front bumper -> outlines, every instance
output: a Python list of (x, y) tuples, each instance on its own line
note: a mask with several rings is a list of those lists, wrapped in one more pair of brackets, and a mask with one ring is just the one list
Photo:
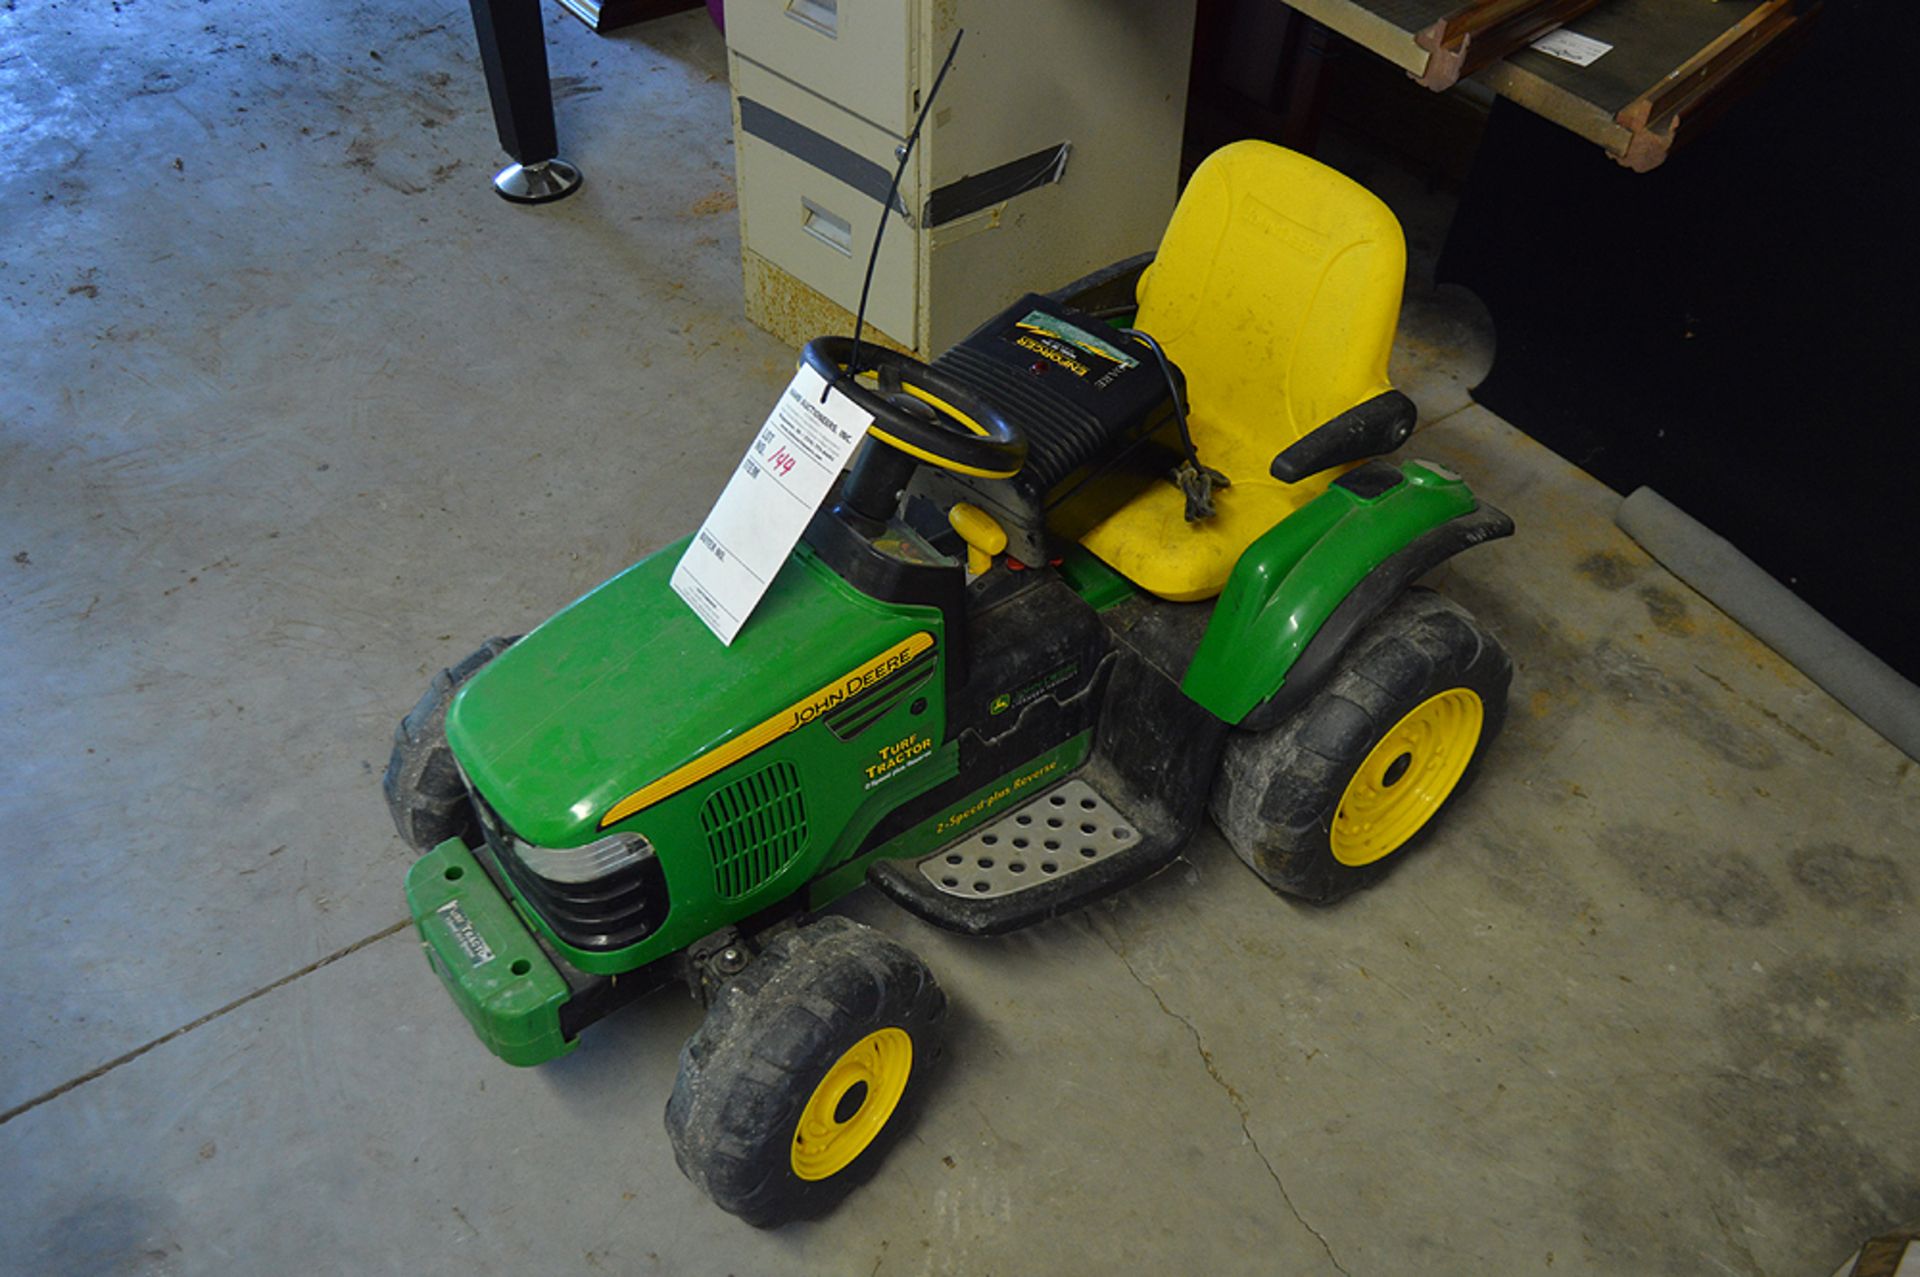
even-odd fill
[(432, 968), (484, 1044), (508, 1063), (528, 1067), (565, 1054), (578, 1045), (562, 1025), (562, 1009), (574, 994), (565, 978), (472, 853), (457, 838), (441, 844), (412, 864), (405, 883), (410, 913)]

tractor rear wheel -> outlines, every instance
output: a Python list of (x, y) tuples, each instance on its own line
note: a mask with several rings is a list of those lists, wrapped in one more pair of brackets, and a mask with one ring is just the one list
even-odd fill
[(1466, 610), (1428, 590), (1415, 589), (1402, 596), (1357, 636), (1325, 687), (1287, 721), (1265, 733), (1236, 733), (1227, 746), (1211, 802), (1214, 820), (1240, 857), (1273, 889), (1317, 903), (1330, 902), (1382, 877), (1431, 831), (1439, 815), (1469, 787), (1503, 721), (1514, 666), (1504, 649)]
[(705, 1021), (682, 1050), (679, 1074), (666, 1110), (666, 1124), (681, 1171), (724, 1209), (761, 1228), (823, 1214), (868, 1176), (920, 1106), (931, 1067), (939, 1055), (947, 1000), (926, 966), (907, 949), (868, 928), (841, 917), (827, 917), (774, 938), (750, 966), (717, 993)]
[(445, 736), (445, 719), (449, 703), (460, 686), (516, 641), (518, 637), (490, 639), (462, 661), (437, 673), (414, 708), (401, 721), (395, 731), (393, 748), (382, 779), (383, 792), (400, 837), (417, 852), (423, 853), (456, 836), (472, 848), (481, 840), (477, 817)]

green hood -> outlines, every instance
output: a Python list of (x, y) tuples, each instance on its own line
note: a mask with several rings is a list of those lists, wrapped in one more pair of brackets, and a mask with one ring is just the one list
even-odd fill
[(730, 648), (720, 643), (668, 583), (687, 543), (684, 539), (632, 567), (567, 607), (484, 668), (456, 697), (447, 716), (448, 742), (472, 783), (520, 838), (546, 848), (579, 846), (603, 836), (601, 818), (625, 798), (859, 673), (882, 655), (935, 626), (861, 595), (820, 564), (804, 546), (794, 553)]

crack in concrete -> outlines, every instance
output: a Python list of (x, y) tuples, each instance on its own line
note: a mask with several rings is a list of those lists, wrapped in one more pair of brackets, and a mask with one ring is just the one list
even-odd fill
[(1191, 1037), (1207, 1074), (1224, 1093), (1236, 1112), (1244, 1138), (1262, 1163), (1293, 1218), (1317, 1241), (1334, 1269), (1345, 1277), (1353, 1276), (1337, 1258), (1326, 1236), (1309, 1222), (1298, 1208), (1278, 1171), (1255, 1137), (1250, 1127), (1251, 1111), (1247, 1101), (1221, 1073), (1199, 1030), (1192, 1020), (1171, 1008), (1157, 989), (1138, 972), (1124, 948), (1095, 927), (1089, 929), (1114, 953), (1133, 980), (1150, 995), (1163, 1013), (1183, 1026)]
[(411, 925), (411, 919), (403, 919), (373, 934), (333, 952), (291, 973), (287, 974), (185, 1024), (26, 1101), (0, 1113), (0, 1126), (18, 1117), (112, 1071), (249, 1003), (391, 936)]

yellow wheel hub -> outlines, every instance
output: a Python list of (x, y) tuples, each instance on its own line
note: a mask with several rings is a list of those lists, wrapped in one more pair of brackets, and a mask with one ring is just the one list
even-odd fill
[(1331, 849), (1338, 863), (1358, 867), (1378, 861), (1402, 846), (1425, 825), (1457, 785), (1473, 755), (1482, 731), (1485, 710), (1478, 694), (1467, 688), (1452, 688), (1427, 699), (1397, 722), (1367, 755), (1345, 789), (1335, 813), (1331, 831)]
[(903, 1094), (912, 1070), (913, 1045), (908, 1032), (891, 1026), (875, 1031), (851, 1046), (828, 1070), (805, 1105), (794, 1135), (791, 1153), (792, 1170), (803, 1180), (823, 1180), (845, 1169), (869, 1146), (885, 1127)]

